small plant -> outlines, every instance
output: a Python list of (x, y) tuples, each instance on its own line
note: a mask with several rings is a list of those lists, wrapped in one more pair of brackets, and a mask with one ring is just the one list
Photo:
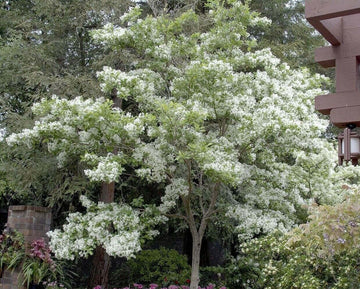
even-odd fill
[(25, 256), (25, 250), (24, 239), (22, 235), (18, 232), (14, 230), (6, 229), (0, 236), (0, 278), (4, 269), (13, 269), (17, 267), (21, 263)]
[(26, 244), (23, 235), (15, 230), (11, 229), (6, 229), (0, 236), (0, 277), (1, 277), (3, 270), (13, 270), (19, 267), (20, 271), (19, 285), (27, 286), (34, 285), (41, 285), (47, 288), (65, 288), (64, 282), (58, 283), (59, 280), (71, 279), (71, 276), (65, 276), (61, 262), (56, 263), (52, 258), (51, 251), (43, 239), (34, 240), (31, 244)]
[(30, 254), (24, 259), (21, 271), (22, 275), (22, 285), (26, 284), (27, 288), (31, 284), (37, 285), (48, 278), (52, 279), (56, 278), (56, 266), (54, 261), (52, 260), (50, 250), (43, 239), (39, 239), (32, 242), (30, 246)]

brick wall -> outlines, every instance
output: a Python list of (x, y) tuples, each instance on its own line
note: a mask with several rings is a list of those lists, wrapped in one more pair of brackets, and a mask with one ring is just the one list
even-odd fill
[[(33, 241), (44, 237), (46, 241), (47, 239), (46, 232), (50, 231), (51, 219), (52, 221), (51, 209), (42, 207), (34, 206), (10, 206), (8, 212), (7, 227), (16, 230), (20, 232), (24, 235), (25, 242), (31, 243)], [(13, 289), (22, 288), (18, 286), (18, 272), (5, 271), (3, 275), (0, 279), (0, 289)]]
[(6, 271), (4, 272), (2, 278), (0, 278), (0, 288), (3, 289), (15, 289), (19, 288), (23, 289), (25, 287), (21, 287), (19, 284), (18, 279), (19, 272), (17, 271)]

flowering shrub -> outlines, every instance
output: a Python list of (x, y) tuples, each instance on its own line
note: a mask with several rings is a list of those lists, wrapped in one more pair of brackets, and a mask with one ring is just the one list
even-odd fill
[[(41, 142), (57, 157), (59, 167), (76, 158), (89, 165), (84, 171), (91, 181), (117, 182), (127, 164), (134, 165), (138, 176), (152, 182), (161, 182), (166, 180), (167, 184), (160, 208), (164, 214), (176, 208), (180, 199), (205, 192), (200, 199), (206, 197), (209, 204), (211, 196), (226, 196), (231, 190), (236, 201), (229, 205), (227, 216), (236, 220), (236, 231), (241, 239), (248, 239), (262, 231), (269, 232), (275, 229), (286, 231), (296, 222), (296, 209), (312, 198), (312, 184), (318, 184), (317, 196), (325, 194), (324, 185), (328, 180), (306, 170), (306, 160), (320, 164), (329, 171), (336, 161), (336, 153), (328, 142), (320, 138), (327, 126), (327, 122), (319, 118), (314, 112), (312, 101), (314, 96), (322, 93), (320, 88), (324, 78), (318, 75), (311, 76), (307, 70), (293, 70), (274, 56), (269, 49), (253, 51), (254, 41), (246, 28), (266, 24), (266, 20), (253, 13), (240, 1), (229, 1), (228, 5), (217, 5), (218, 1), (209, 1), (209, 8), (213, 12), (208, 15), (213, 25), (209, 31), (192, 31), (190, 35), (184, 27), (199, 27), (199, 18), (192, 10), (175, 19), (164, 17), (140, 19), (140, 8), (134, 8), (129, 13), (131, 22), (118, 27), (107, 25), (103, 29), (92, 32), (95, 41), (105, 44), (137, 62), (125, 64), (132, 70), (122, 71), (106, 67), (98, 74), (105, 95), (115, 89), (120, 99), (129, 100), (140, 113), (136, 117), (120, 109), (113, 109), (111, 101), (103, 99), (90, 100), (79, 97), (69, 101), (56, 96), (50, 99), (44, 99), (32, 107), (37, 119), (33, 128), (9, 136), (5, 139), (10, 146), (26, 145), (30, 148)], [(199, 176), (202, 182), (197, 179), (187, 185), (188, 175)], [(323, 150), (327, 151), (320, 160), (315, 157)], [(219, 192), (213, 192), (216, 184), (222, 184)], [(303, 175), (312, 180), (304, 182)], [(309, 153), (307, 158), (302, 158), (305, 152)], [(300, 163), (298, 158), (305, 159)]]
[(300, 226), (292, 232), (289, 243), (295, 246), (298, 244), (306, 244), (309, 250), (313, 250), (314, 254), (320, 258), (331, 258), (336, 255), (355, 249), (360, 249), (359, 241), (360, 237), (360, 201), (359, 203), (360, 192), (354, 192), (348, 189), (348, 196), (342, 203), (331, 206), (327, 205), (319, 206), (315, 206), (311, 208), (310, 222), (307, 223)]
[(239, 256), (226, 268), (222, 272), (226, 280), (226, 284), (231, 288), (265, 288), (274, 289), (278, 288), (289, 289), (297, 288), (314, 289), (322, 288), (343, 289), (357, 288), (360, 281), (359, 273), (360, 267), (360, 247), (358, 243), (360, 233), (359, 209), (360, 211), (359, 193), (355, 193), (342, 203), (334, 206), (322, 206), (314, 208), (312, 217), (308, 223), (297, 228), (286, 235), (278, 233), (241, 244)]

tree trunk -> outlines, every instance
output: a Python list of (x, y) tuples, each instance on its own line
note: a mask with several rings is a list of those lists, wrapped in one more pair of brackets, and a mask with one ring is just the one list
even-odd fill
[(192, 242), (193, 240), (192, 247), (192, 261), (191, 278), (190, 289), (198, 289), (199, 284), (200, 280), (200, 271), (199, 273), (200, 267), (200, 254), (201, 250), (202, 238), (197, 234), (192, 234)]
[(114, 202), (115, 184), (114, 182), (110, 183), (102, 183), (101, 193), (100, 193), (99, 197), (99, 201), (106, 203), (110, 203)]
[(110, 260), (110, 256), (106, 253), (104, 248), (100, 247), (96, 247), (95, 255), (93, 261), (89, 285), (88, 289), (92, 289), (98, 285), (100, 285), (103, 289), (108, 287), (108, 275), (111, 263)]
[[(94, 256), (92, 268), (88, 288), (92, 289), (98, 285), (100, 285), (103, 289), (108, 286), (108, 275), (111, 264), (110, 257), (102, 247), (97, 247)], [(106, 203), (110, 203), (114, 201), (115, 183), (113, 182), (111, 183), (102, 183), (102, 186), (99, 198), (99, 201)]]
[(80, 59), (80, 64), (83, 69), (86, 65), (85, 53), (84, 40), (84, 30), (85, 30), (82, 26), (79, 30), (78, 34), (79, 40)]
[(192, 245), (192, 265), (190, 289), (198, 289), (199, 284), (200, 280), (200, 265), (201, 247), (206, 228), (210, 217), (214, 212), (215, 205), (219, 192), (218, 188), (220, 184), (215, 184), (213, 190), (209, 207), (206, 211), (203, 209), (203, 215), (200, 222), (199, 226), (196, 225), (196, 221), (193, 213), (190, 206), (190, 199), (183, 197), (182, 199), (185, 207), (186, 213), (186, 217), (192, 237), (193, 244)]

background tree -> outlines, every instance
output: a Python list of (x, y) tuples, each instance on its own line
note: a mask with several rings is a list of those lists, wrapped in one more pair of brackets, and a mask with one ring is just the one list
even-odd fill
[(320, 66), (314, 62), (314, 49), (325, 45), (325, 41), (321, 35), (315, 32), (314, 28), (306, 21), (304, 12), (305, 4), (303, 0), (272, 0), (268, 1), (252, 0), (250, 4), (251, 9), (260, 13), (272, 21), (271, 25), (264, 30), (258, 30), (253, 32), (258, 40), (261, 47), (270, 47), (273, 53), (278, 57), (293, 67), (307, 67), (314, 71), (319, 72)]

